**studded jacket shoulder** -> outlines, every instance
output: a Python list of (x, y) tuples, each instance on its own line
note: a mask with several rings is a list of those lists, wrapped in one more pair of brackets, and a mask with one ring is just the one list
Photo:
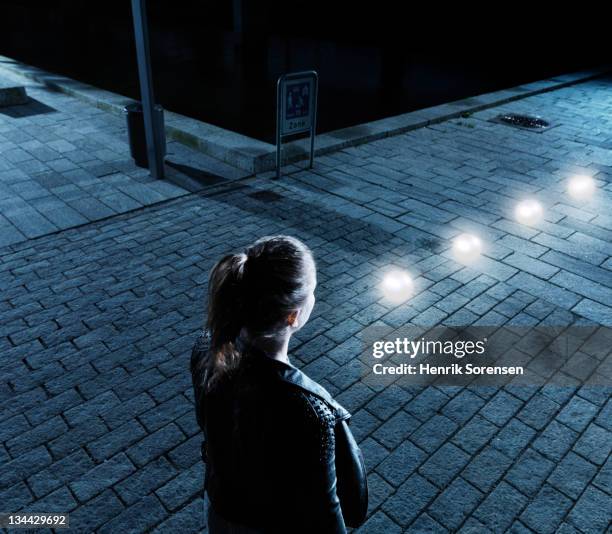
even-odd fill
[(322, 462), (329, 462), (333, 456), (335, 451), (335, 437), (334, 430), (336, 422), (336, 415), (326, 403), (316, 396), (310, 393), (298, 390), (294, 390), (290, 394), (296, 397), (296, 403), (302, 403), (303, 407), (299, 410), (303, 412), (304, 424), (316, 438), (318, 445), (319, 455)]

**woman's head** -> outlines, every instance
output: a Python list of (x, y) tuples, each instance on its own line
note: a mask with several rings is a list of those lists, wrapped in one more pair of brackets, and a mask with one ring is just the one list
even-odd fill
[(271, 236), (261, 238), (240, 253), (225, 256), (212, 269), (209, 281), (208, 318), (207, 327), (211, 335), (211, 358), (214, 369), (209, 368), (209, 380), (218, 372), (235, 367), (239, 357), (234, 342), (243, 328), (251, 338), (267, 337), (271, 338), (286, 335), (302, 327), (308, 319), (314, 304), (314, 291), (316, 284), (316, 272), (314, 260), (308, 247), (297, 239), (287, 236)]

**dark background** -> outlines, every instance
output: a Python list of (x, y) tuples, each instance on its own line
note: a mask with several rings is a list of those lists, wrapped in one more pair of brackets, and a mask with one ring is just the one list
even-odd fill
[[(157, 99), (165, 108), (261, 139), (273, 141), (276, 78), (284, 72), (314, 68), (320, 72), (319, 133), (559, 74), (610, 62), (609, 36), (612, 30), (609, 15), (584, 3), (557, 4), (552, 9), (535, 2), (523, 7), (516, 3), (457, 4), (452, 8), (441, 2), (416, 3), (382, 1), (363, 3), (341, 1), (263, 0), (149, 0), (153, 69)], [(0, 54), (128, 96), (138, 99), (138, 80), (129, 0), (86, 2), (78, 0), (2, 0), (0, 11)]]

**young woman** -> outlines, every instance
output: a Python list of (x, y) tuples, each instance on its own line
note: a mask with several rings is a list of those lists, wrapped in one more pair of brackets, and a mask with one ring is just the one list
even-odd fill
[(205, 486), (210, 502), (208, 521), (210, 534), (230, 533), (292, 533), (333, 534), (346, 532), (345, 525), (356, 526), (363, 521), (367, 507), (367, 483), (362, 457), (346, 425), (350, 414), (335, 401), (327, 391), (292, 365), (287, 354), (290, 337), (307, 322), (315, 302), (316, 270), (312, 254), (302, 242), (287, 235), (261, 238), (241, 253), (224, 256), (212, 270), (209, 282), (207, 327), (195, 344), (191, 360), (197, 420), (204, 433), (202, 451), (206, 467)]

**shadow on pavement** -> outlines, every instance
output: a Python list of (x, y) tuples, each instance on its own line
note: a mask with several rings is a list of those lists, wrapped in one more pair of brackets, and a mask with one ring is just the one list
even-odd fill
[(24, 104), (2, 108), (0, 108), (0, 114), (6, 115), (13, 118), (27, 117), (37, 115), (57, 112), (57, 110), (29, 96), (28, 103)]

